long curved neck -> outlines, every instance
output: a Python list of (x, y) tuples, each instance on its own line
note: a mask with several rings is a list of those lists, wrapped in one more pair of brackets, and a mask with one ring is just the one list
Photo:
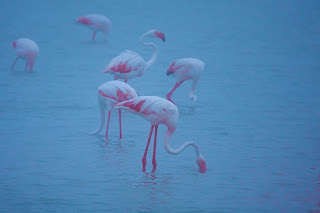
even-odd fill
[(164, 146), (167, 152), (171, 154), (175, 154), (176, 155), (183, 151), (187, 146), (193, 146), (195, 149), (196, 153), (196, 157), (202, 157), (201, 153), (197, 144), (193, 141), (186, 142), (181, 146), (177, 149), (175, 150), (171, 148), (170, 144), (170, 140), (175, 130), (176, 129), (172, 129), (168, 128), (167, 132), (164, 139)]
[(144, 42), (143, 40), (145, 36), (144, 34), (141, 38), (141, 40), (140, 40), (143, 45), (152, 47), (153, 49), (153, 54), (151, 58), (147, 63), (146, 61), (146, 66), (145, 70), (146, 70), (152, 66), (157, 58), (158, 54), (157, 48), (154, 43), (150, 42)]

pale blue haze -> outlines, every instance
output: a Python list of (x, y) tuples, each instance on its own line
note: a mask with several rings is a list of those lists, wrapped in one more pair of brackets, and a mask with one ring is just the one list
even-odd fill
[[(320, 1), (279, 0), (261, 1), (200, 1), (196, 0), (184, 1), (132, 1), (128, 0), (70, 1), (31, 1), (1, 0), (0, 6), (0, 212), (218, 212), (308, 212), (319, 209), (320, 193), (320, 111)], [(207, 64), (196, 89), (198, 100), (194, 107), (190, 107), (188, 96), (191, 82), (183, 83), (172, 96), (180, 111), (178, 128), (173, 137), (172, 145), (175, 149), (187, 140), (196, 140), (207, 162), (208, 172), (200, 175), (196, 164), (194, 150), (190, 147), (178, 156), (169, 155), (163, 148), (164, 126), (159, 127), (157, 154), (158, 167), (156, 173), (151, 174), (151, 147), (147, 159), (147, 173), (141, 172), (141, 161), (151, 125), (142, 118), (129, 113), (123, 112), (123, 140), (118, 142), (118, 115), (112, 114), (109, 134), (111, 139), (107, 144), (104, 140), (105, 129), (97, 136), (87, 135), (98, 126), (99, 118), (96, 93), (98, 86), (114, 77), (100, 73), (110, 60), (126, 49), (137, 51), (148, 61), (153, 52), (139, 43), (140, 36), (149, 29), (155, 29), (165, 33), (166, 41), (156, 40), (159, 52), (158, 60), (142, 77), (129, 80), (129, 84), (141, 95), (154, 95), (164, 97), (172, 88), (175, 82), (173, 78), (164, 74), (174, 59), (186, 57), (197, 57)], [(24, 61), (18, 61), (14, 70), (9, 71), (16, 55), (11, 42), (22, 37), (32, 38), (39, 46), (40, 52), (32, 74), (24, 72)], [(74, 18), (90, 13), (101, 13), (112, 19), (112, 27), (107, 42), (103, 42), (103, 35), (98, 33), (95, 42), (90, 41), (92, 32), (85, 27), (73, 24)]]

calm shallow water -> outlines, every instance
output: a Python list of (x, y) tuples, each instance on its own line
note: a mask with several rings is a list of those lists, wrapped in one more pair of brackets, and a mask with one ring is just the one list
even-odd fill
[[(0, 2), (0, 71), (0, 212), (108, 212), (112, 211), (167, 212), (306, 212), (319, 209), (320, 193), (319, 91), (320, 5), (315, 1), (306, 3), (299, 1), (270, 1), (263, 3), (254, 1), (222, 3), (218, 1), (158, 2), (134, 1), (70, 1), (61, 3), (53, 2), (31, 1), (26, 4), (5, 0)], [(158, 29), (166, 34), (166, 42), (155, 41), (159, 51), (159, 57), (154, 65), (141, 77), (128, 82), (141, 95), (155, 95), (164, 97), (176, 82), (164, 74), (175, 58), (195, 57), (205, 61), (206, 67), (196, 89), (198, 100), (194, 106), (190, 105), (187, 95), (192, 82), (183, 83), (172, 96), (180, 111), (179, 125), (172, 139), (172, 146), (176, 148), (188, 140), (196, 140), (207, 162), (208, 172), (200, 175), (194, 157), (194, 151), (190, 148), (177, 156), (169, 155), (163, 148), (163, 138), (167, 128), (160, 126), (158, 136), (157, 171), (151, 175), (151, 155), (149, 151), (146, 173), (141, 172), (141, 161), (151, 125), (139, 116), (123, 112), (123, 141), (118, 141), (119, 132), (116, 113), (111, 114), (110, 142), (104, 142), (104, 131), (97, 136), (87, 135), (98, 126), (97, 88), (100, 84), (113, 79), (111, 75), (104, 75), (100, 72), (114, 56), (127, 49), (139, 52), (147, 60), (153, 52), (139, 44), (140, 35), (150, 29)], [(9, 71), (15, 56), (11, 41), (21, 37), (29, 37), (36, 41), (41, 49), (33, 74), (23, 72), (24, 63), (19, 60), (13, 72)], [(90, 42), (91, 31), (81, 26), (72, 24), (72, 19), (87, 13), (101, 13), (109, 17), (114, 25), (106, 43), (102, 41), (103, 36), (97, 33), (96, 42)]]

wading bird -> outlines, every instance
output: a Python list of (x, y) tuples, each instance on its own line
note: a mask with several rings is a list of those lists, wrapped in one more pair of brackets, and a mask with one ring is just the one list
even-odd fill
[(192, 101), (196, 101), (197, 97), (194, 93), (195, 87), (205, 66), (205, 63), (198, 59), (192, 58), (181, 58), (183, 59), (178, 59), (173, 62), (167, 71), (166, 74), (172, 76), (177, 79), (177, 81), (175, 85), (171, 91), (167, 94), (167, 99), (173, 103), (174, 103), (171, 98), (172, 93), (185, 81), (187, 80), (191, 80), (194, 82), (193, 83), (189, 96)]
[[(105, 137), (108, 141), (108, 132), (111, 112), (115, 103), (132, 99), (138, 97), (138, 95), (134, 89), (129, 85), (123, 82), (119, 81), (110, 81), (101, 85), (98, 89), (98, 102), (100, 113), (100, 125), (97, 130), (91, 133), (92, 134), (98, 134), (102, 129), (104, 125), (105, 119), (105, 108), (107, 108), (108, 112), (108, 117), (106, 133)], [(119, 122), (120, 134), (119, 139), (123, 138), (122, 137), (121, 118), (121, 111), (122, 110), (118, 109), (119, 113)]]
[(144, 37), (158, 38), (162, 39), (163, 42), (165, 42), (165, 38), (164, 34), (155, 30), (151, 30), (144, 34), (143, 34), (140, 40), (143, 45), (152, 47), (154, 52), (152, 58), (147, 62), (138, 54), (132, 51), (127, 50), (111, 60), (109, 64), (104, 68), (103, 73), (109, 73), (115, 76), (115, 80), (118, 79), (124, 79), (126, 83), (128, 79), (139, 76), (143, 75), (146, 70), (152, 66), (156, 59), (158, 55), (157, 48), (154, 43), (150, 42), (144, 42)]
[(151, 128), (148, 140), (142, 160), (143, 172), (145, 171), (147, 153), (153, 131), (154, 128), (155, 130), (153, 154), (152, 162), (153, 166), (153, 173), (156, 169), (157, 164), (156, 159), (156, 146), (158, 125), (161, 124), (167, 125), (168, 129), (164, 139), (164, 146), (167, 152), (171, 154), (178, 154), (184, 150), (188, 146), (194, 146), (196, 153), (196, 161), (199, 167), (200, 173), (205, 173), (207, 169), (205, 161), (203, 157), (197, 144), (192, 141), (186, 142), (179, 148), (175, 150), (171, 148), (170, 144), (170, 140), (172, 136), (175, 131), (179, 116), (178, 108), (174, 104), (167, 100), (159, 97), (153, 96), (140, 96), (129, 100), (117, 103), (115, 105), (116, 108), (125, 109), (129, 111), (137, 114), (141, 116), (147, 120), (151, 123)]
[(17, 53), (17, 56), (11, 68), (12, 71), (16, 63), (19, 58), (24, 59), (26, 59), (26, 63), (25, 70), (26, 72), (29, 65), (29, 71), (32, 72), (35, 60), (36, 59), (39, 52), (39, 48), (37, 44), (32, 40), (27, 38), (22, 38), (13, 42), (13, 46), (15, 49)]
[(78, 23), (88, 27), (93, 30), (92, 40), (95, 40), (96, 32), (100, 32), (99, 31), (104, 33), (104, 37), (106, 40), (107, 33), (110, 31), (111, 27), (111, 21), (106, 17), (102, 15), (98, 14), (90, 14), (83, 16), (76, 19), (74, 23)]

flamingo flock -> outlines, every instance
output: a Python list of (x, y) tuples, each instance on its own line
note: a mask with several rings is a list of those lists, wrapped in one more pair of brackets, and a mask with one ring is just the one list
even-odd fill
[[(196, 154), (196, 160), (200, 173), (205, 173), (207, 170), (206, 162), (200, 151), (199, 146), (193, 141), (184, 142), (178, 149), (171, 148), (170, 143), (171, 138), (176, 130), (179, 117), (179, 112), (176, 104), (172, 101), (171, 97), (174, 91), (186, 80), (192, 80), (193, 82), (189, 97), (194, 102), (198, 98), (194, 93), (195, 87), (206, 64), (197, 58), (183, 58), (175, 60), (169, 67), (166, 74), (175, 78), (177, 81), (172, 90), (167, 94), (166, 99), (155, 96), (138, 96), (138, 94), (127, 82), (129, 79), (142, 76), (146, 70), (150, 69), (158, 57), (158, 53), (156, 45), (151, 42), (145, 42), (146, 38), (152, 38), (160, 39), (165, 43), (165, 36), (162, 32), (155, 30), (150, 30), (144, 33), (140, 39), (141, 43), (145, 46), (153, 48), (153, 56), (146, 62), (138, 53), (127, 50), (111, 60), (109, 64), (103, 69), (103, 73), (108, 73), (114, 75), (114, 80), (105, 83), (98, 87), (97, 95), (98, 97), (98, 104), (100, 112), (100, 122), (99, 126), (92, 134), (97, 134), (103, 129), (105, 122), (105, 110), (108, 110), (108, 117), (105, 138), (109, 141), (108, 134), (111, 113), (115, 108), (119, 114), (119, 139), (122, 139), (121, 114), (122, 109), (141, 116), (151, 123), (151, 127), (148, 139), (142, 160), (142, 171), (146, 172), (147, 155), (152, 135), (154, 130), (154, 141), (152, 163), (153, 167), (152, 172), (156, 171), (157, 164), (156, 159), (156, 150), (158, 127), (161, 123), (167, 127), (167, 132), (164, 138), (164, 148), (170, 154), (176, 155), (182, 152), (186, 147), (190, 146), (194, 147)], [(32, 72), (35, 61), (39, 52), (39, 47), (33, 40), (26, 38), (16, 39), (12, 44), (16, 51), (17, 55), (11, 69), (12, 71), (19, 58), (26, 60), (25, 70), (26, 72), (29, 66), (29, 71)], [(83, 25), (90, 28), (93, 32), (91, 40), (95, 40), (96, 32), (102, 32), (105, 40), (111, 28), (111, 21), (105, 16), (98, 14), (89, 14), (75, 19), (75, 23)], [(125, 80), (124, 82), (117, 80), (119, 79)]]

